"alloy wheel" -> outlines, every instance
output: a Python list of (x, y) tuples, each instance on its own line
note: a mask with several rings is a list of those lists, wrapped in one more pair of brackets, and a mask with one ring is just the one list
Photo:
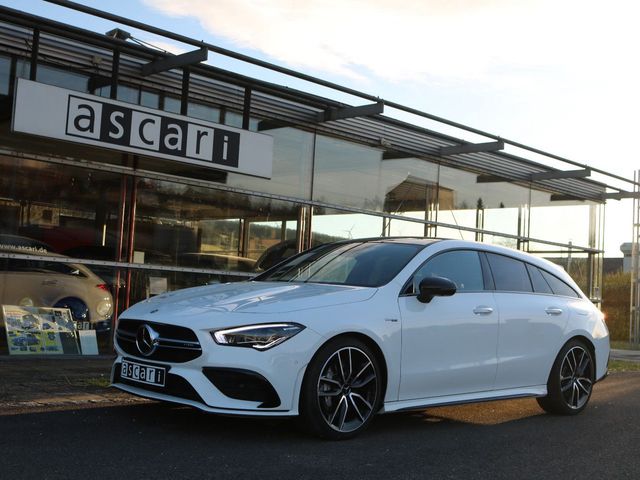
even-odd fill
[(317, 385), (317, 397), (322, 416), (327, 425), (338, 432), (347, 433), (356, 430), (366, 422), (370, 416), (374, 414), (374, 407), (377, 403), (378, 381), (377, 373), (374, 363), (364, 351), (354, 347), (344, 347), (333, 353), (325, 363), (321, 370)]
[(584, 406), (589, 399), (593, 385), (594, 371), (593, 362), (590, 353), (580, 346), (575, 346), (568, 351), (563, 359), (560, 371), (560, 388), (564, 399), (568, 407), (575, 409), (579, 409)]

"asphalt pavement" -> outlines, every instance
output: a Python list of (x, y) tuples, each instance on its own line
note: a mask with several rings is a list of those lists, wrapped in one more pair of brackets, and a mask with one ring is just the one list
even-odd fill
[[(205, 414), (193, 409), (131, 397), (105, 386), (104, 374), (110, 363), (110, 358), (96, 359), (86, 375), (65, 364), (70, 360), (58, 360), (58, 373), (35, 370), (31, 385), (49, 381), (51, 390), (29, 395), (29, 379), (12, 377), (25, 385), (22, 391), (13, 387), (0, 391), (0, 479), (52, 479), (191, 478), (294, 479), (354, 478), (379, 479), (585, 479), (638, 479), (640, 470), (640, 372), (614, 373), (596, 385), (589, 407), (577, 417), (563, 417), (544, 414), (533, 398), (428, 409), (420, 412), (379, 416), (362, 436), (343, 442), (327, 442), (310, 437), (291, 420), (268, 420), (229, 418)], [(0, 389), (11, 376), (6, 374), (8, 361), (0, 361)]]

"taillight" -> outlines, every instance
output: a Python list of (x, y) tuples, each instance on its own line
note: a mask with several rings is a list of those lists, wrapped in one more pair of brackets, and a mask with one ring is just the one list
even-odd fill
[(97, 284), (96, 287), (107, 292), (109, 292), (109, 289), (107, 284)]

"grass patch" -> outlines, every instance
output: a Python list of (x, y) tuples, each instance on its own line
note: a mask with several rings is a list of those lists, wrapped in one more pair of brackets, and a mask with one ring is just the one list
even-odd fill
[(627, 341), (611, 341), (610, 344), (613, 349), (635, 350), (640, 350), (640, 344), (632, 344)]
[(608, 366), (609, 372), (631, 372), (640, 371), (640, 362), (634, 362), (619, 360), (610, 360)]
[(110, 385), (110, 381), (109, 378), (103, 377), (98, 377), (94, 378), (90, 378), (86, 379), (83, 383), (87, 386), (98, 387), (102, 387), (106, 388)]

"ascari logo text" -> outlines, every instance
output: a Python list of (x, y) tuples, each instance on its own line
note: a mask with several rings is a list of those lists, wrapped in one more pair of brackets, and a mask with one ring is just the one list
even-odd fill
[(172, 117), (155, 114), (115, 104), (91, 100), (69, 94), (67, 113), (66, 135), (85, 138), (104, 143), (161, 153), (167, 155), (187, 158), (209, 162), (230, 167), (238, 167), (240, 137), (239, 133)]

